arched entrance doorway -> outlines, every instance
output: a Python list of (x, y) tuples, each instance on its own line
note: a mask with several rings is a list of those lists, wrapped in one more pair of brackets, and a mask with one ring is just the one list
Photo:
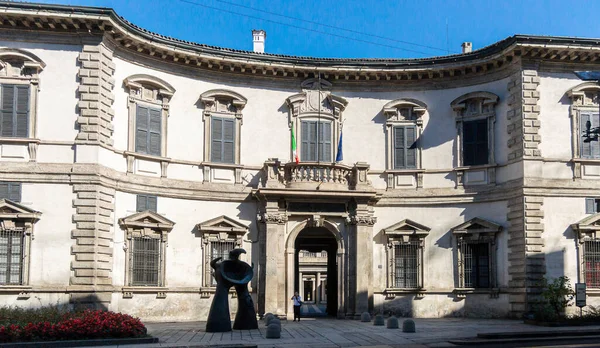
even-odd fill
[(336, 316), (338, 311), (337, 294), (338, 290), (337, 261), (337, 241), (332, 233), (324, 227), (306, 227), (297, 236), (295, 242), (294, 291), (298, 291), (302, 297), (305, 304), (303, 308), (303, 316)]
[[(312, 218), (299, 223), (291, 232), (286, 243), (286, 254), (287, 312), (288, 319), (293, 319), (293, 306), (290, 300), (295, 291), (299, 291), (307, 305), (315, 312), (317, 308), (321, 313), (311, 313), (316, 314), (343, 317), (345, 312), (345, 275), (344, 270), (345, 258), (345, 247), (342, 235), (335, 224), (324, 219), (316, 219)], [(300, 262), (308, 255), (309, 262)], [(317, 276), (318, 271), (322, 272), (322, 278)], [(310, 292), (310, 301), (305, 300)], [(325, 260), (318, 258), (325, 254)], [(303, 310), (303, 315), (307, 310), (307, 308)]]

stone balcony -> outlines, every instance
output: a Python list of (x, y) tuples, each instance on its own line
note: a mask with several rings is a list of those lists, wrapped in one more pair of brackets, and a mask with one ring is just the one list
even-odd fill
[(294, 162), (282, 163), (277, 159), (270, 159), (264, 162), (263, 173), (263, 186), (267, 188), (284, 188), (306, 190), (342, 191), (351, 190), (369, 190), (371, 187), (367, 177), (369, 165), (363, 162), (358, 162), (352, 165), (333, 163), (311, 162), (304, 162), (296, 163)]

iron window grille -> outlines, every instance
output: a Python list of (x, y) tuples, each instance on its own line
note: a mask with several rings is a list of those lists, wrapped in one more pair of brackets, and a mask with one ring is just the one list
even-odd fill
[(25, 236), (23, 229), (15, 229), (11, 230), (3, 229), (0, 232), (0, 285), (23, 285), (24, 256)]
[(161, 279), (162, 252), (161, 247), (161, 239), (153, 236), (134, 236), (132, 239), (132, 249), (130, 253), (130, 286), (163, 286)]
[[(210, 243), (210, 255), (209, 262), (221, 256), (222, 260), (227, 260), (229, 255), (230, 251), (236, 248), (235, 242), (231, 241), (214, 241)], [(213, 287), (217, 285), (216, 281), (211, 272), (210, 282), (210, 286)]]
[(583, 255), (584, 275), (585, 282), (587, 286), (591, 288), (600, 288), (600, 240), (592, 240), (590, 241), (584, 241)]
[(419, 276), (419, 260), (418, 256), (421, 242), (412, 242), (402, 243), (394, 246), (394, 263), (393, 270), (394, 288), (418, 288), (419, 286), (418, 282)]
[(493, 254), (492, 249), (494, 244), (490, 242), (480, 242), (463, 240), (459, 242), (460, 256), (459, 263), (460, 269), (460, 288), (494, 288)]

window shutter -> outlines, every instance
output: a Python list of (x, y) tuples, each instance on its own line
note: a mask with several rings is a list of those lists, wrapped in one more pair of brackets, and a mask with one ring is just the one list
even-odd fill
[(157, 212), (157, 196), (147, 196), (147, 208), (145, 209), (155, 212)]
[(302, 121), (301, 124), (301, 157), (300, 155), (301, 160), (305, 161), (309, 161), (309, 155), (308, 157), (309, 147), (309, 140), (310, 136), (309, 131), (309, 123), (306, 121)]
[(319, 122), (319, 156), (318, 160), (325, 162), (332, 162), (332, 158), (331, 135), (331, 122)]
[(475, 151), (476, 149), (475, 164), (480, 165), (484, 164), (488, 164), (488, 122), (487, 118), (482, 120), (476, 121), (476, 140)]
[(161, 156), (161, 120), (161, 110), (157, 109), (148, 109), (149, 113), (149, 129), (148, 152), (149, 154), (157, 156)]
[(222, 162), (222, 154), (223, 132), (223, 120), (219, 118), (212, 117), (211, 128), (211, 162)]
[(406, 131), (406, 168), (416, 168), (416, 153), (417, 149), (416, 130), (415, 126), (405, 127)]
[(586, 198), (585, 200), (586, 214), (592, 214), (596, 213), (596, 208), (595, 199), (593, 198)]
[(147, 210), (147, 196), (145, 195), (137, 195), (136, 200), (136, 211), (139, 212)]
[(235, 120), (225, 119), (223, 122), (223, 154), (222, 161), (225, 163), (235, 163), (235, 155), (234, 157), (235, 148), (234, 143), (235, 139)]
[(148, 145), (147, 147), (148, 139), (148, 126), (149, 128), (148, 119), (148, 109), (137, 104), (136, 113), (136, 132), (135, 147), (135, 151), (141, 153), (148, 153)]
[(394, 127), (394, 169), (399, 169), (405, 167), (405, 127)]
[(9, 199), (9, 183), (5, 182), (0, 182), (0, 199)]
[(21, 202), (21, 184), (19, 183), (8, 183), (8, 187), (9, 191), (8, 195), (8, 199), (14, 202)]
[(592, 130), (591, 125), (590, 114), (580, 114), (580, 144), (581, 142), (580, 150), (580, 154), (581, 158), (591, 158), (592, 148), (593, 137), (592, 133), (588, 136), (587, 129)]
[[(596, 132), (591, 138), (592, 141), (590, 142), (591, 152), (591, 158), (600, 158), (600, 141), (599, 136)], [(600, 115), (597, 113), (592, 113), (594, 114), (590, 114), (591, 128), (591, 130), (595, 131), (599, 131), (600, 129)]]
[(14, 119), (13, 120), (14, 106), (14, 100), (15, 96), (14, 89), (15, 85), (2, 85), (1, 105), (2, 109), (2, 122), (0, 126), (1, 128), (1, 136), (6, 137), (13, 137)]
[(17, 93), (16, 110), (16, 137), (28, 137), (28, 125), (29, 103), (29, 86), (16, 86)]

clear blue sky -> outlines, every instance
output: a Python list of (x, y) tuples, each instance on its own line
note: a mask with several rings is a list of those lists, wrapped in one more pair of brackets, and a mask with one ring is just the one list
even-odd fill
[[(446, 55), (448, 46), (451, 53), (459, 53), (461, 42), (471, 41), (476, 50), (514, 34), (527, 34), (600, 38), (600, 0), (515, 0), (493, 1), (461, 0), (299, 0), (51, 0), (36, 0), (41, 2), (91, 6), (112, 7), (122, 16), (134, 23), (151, 31), (185, 40), (211, 45), (246, 50), (252, 50), (251, 29), (263, 29), (267, 31), (266, 52), (276, 54), (324, 57), (409, 58)], [(407, 44), (403, 42), (415, 43), (426, 47)], [(343, 28), (351, 31), (346, 31), (332, 27)], [(381, 37), (390, 38), (397, 41), (387, 40)]]

